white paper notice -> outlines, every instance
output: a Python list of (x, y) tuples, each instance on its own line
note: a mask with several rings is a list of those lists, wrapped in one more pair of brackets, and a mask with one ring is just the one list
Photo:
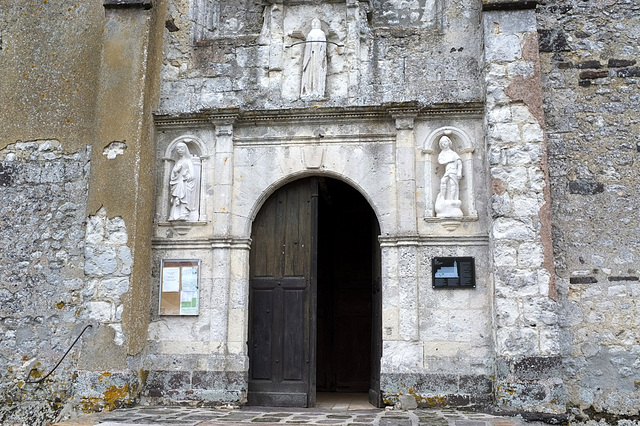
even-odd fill
[(193, 292), (197, 290), (198, 272), (198, 266), (188, 266), (186, 267), (182, 267), (182, 290), (185, 291)]
[(180, 289), (180, 267), (164, 267), (162, 273), (162, 292), (178, 292)]

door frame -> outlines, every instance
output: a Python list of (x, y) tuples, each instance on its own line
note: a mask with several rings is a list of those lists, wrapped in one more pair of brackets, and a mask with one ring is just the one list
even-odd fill
[[(309, 378), (307, 385), (306, 407), (314, 407), (316, 403), (317, 332), (317, 306), (318, 226), (318, 180), (326, 177), (337, 180), (356, 190), (365, 201), (370, 209), (374, 224), (372, 246), (373, 268), (374, 268), (371, 286), (371, 290), (373, 294), (371, 325), (372, 330), (371, 343), (371, 374), (369, 394), (369, 402), (376, 407), (383, 407), (380, 386), (381, 362), (382, 350), (382, 280), (381, 276), (382, 252), (378, 238), (380, 234), (380, 223), (374, 208), (358, 187), (338, 177), (311, 175), (284, 182), (266, 197), (258, 209), (251, 223), (251, 234), (253, 238), (253, 228), (255, 221), (268, 200), (289, 184), (305, 180), (313, 182), (314, 189), (311, 196), (312, 209), (311, 232), (310, 286), (309, 307), (309, 326), (308, 335), (310, 340), (308, 349), (309, 357), (307, 361)], [(247, 345), (251, 336), (251, 321), (248, 320)], [(251, 317), (251, 298), (249, 290), (248, 298), (249, 320)], [(251, 280), (251, 269), (253, 265), (249, 261), (249, 280)], [(251, 370), (251, 359), (249, 359), (249, 370)]]

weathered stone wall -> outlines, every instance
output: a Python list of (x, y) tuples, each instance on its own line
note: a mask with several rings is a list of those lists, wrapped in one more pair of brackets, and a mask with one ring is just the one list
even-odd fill
[(0, 378), (0, 423), (9, 424), (13, 421), (24, 421), (30, 424), (40, 424), (45, 420), (53, 420), (73, 392), (74, 368), (78, 355), (77, 347), (54, 373), (51, 380), (39, 385), (26, 383), (30, 370), (36, 368), (29, 380), (36, 380), (49, 372), (86, 325), (86, 301), (84, 271), (84, 226), (89, 167), (90, 147), (74, 153), (66, 153), (58, 140), (41, 140), (11, 144), (0, 152), (0, 190), (2, 201), (0, 212), (0, 240), (4, 241), (0, 255)]
[(562, 2), (542, 2), (537, 12), (543, 75), (544, 105), (549, 143), (549, 158), (553, 207), (552, 212), (557, 280), (562, 313), (564, 370), (571, 404), (578, 419), (610, 419), (638, 414), (640, 406), (639, 370), (640, 336), (638, 300), (640, 293), (640, 244), (637, 236), (640, 229), (640, 176), (638, 169), (640, 150), (638, 111), (640, 107), (640, 49), (637, 42), (640, 35), (640, 5), (634, 0), (587, 2), (569, 0)]
[[(318, 3), (310, 2), (276, 2), (262, 7), (259, 14), (253, 1), (241, 14), (223, 0), (212, 2), (178, 0), (169, 2), (162, 74), (163, 81), (159, 111), (163, 113), (182, 113), (230, 106), (251, 109), (302, 107), (314, 104), (328, 106), (376, 105), (385, 102), (419, 101), (428, 104), (447, 102), (481, 102), (482, 93), (479, 75), (481, 51), (479, 21), (480, 5), (474, 0), (447, 2), (440, 0), (420, 0), (407, 10), (405, 1), (389, 0), (377, 2), (371, 10), (369, 1), (354, 0)], [(293, 45), (304, 40), (310, 28), (310, 17), (318, 17), (330, 43), (327, 48), (328, 61), (326, 97), (312, 101), (300, 100), (300, 81), (304, 44)], [(198, 43), (192, 44), (192, 31), (198, 32)], [(210, 31), (202, 31), (202, 25), (211, 27)]]
[[(107, 346), (122, 347), (124, 340), (122, 329), (123, 298), (129, 290), (132, 262), (131, 251), (127, 245), (128, 233), (122, 218), (108, 218), (104, 209), (86, 219), (86, 213), (91, 146), (74, 153), (65, 153), (61, 143), (55, 139), (13, 143), (0, 152), (0, 182), (3, 204), (0, 214), (0, 232), (5, 245), (0, 256), (0, 331), (3, 337), (0, 349), (0, 358), (3, 368), (0, 384), (0, 420), (5, 424), (39, 424), (82, 410), (110, 409), (135, 400), (142, 375), (124, 371), (129, 366), (122, 350), (112, 349)], [(45, 377), (84, 330), (82, 338), (56, 370), (43, 383), (28, 383)], [(110, 371), (116, 365), (118, 371)]]
[(496, 402), (507, 409), (555, 413), (564, 411), (564, 391), (559, 363), (559, 327), (551, 245), (549, 186), (546, 177), (546, 149), (541, 96), (541, 82), (535, 14), (533, 9), (513, 10), (486, 10), (483, 15), (485, 50), (486, 117), (487, 165), (491, 175), (491, 248), (493, 260), (496, 351)]

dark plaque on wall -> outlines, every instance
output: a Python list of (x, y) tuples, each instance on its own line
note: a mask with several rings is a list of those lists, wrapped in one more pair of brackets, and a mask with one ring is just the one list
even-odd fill
[(436, 289), (448, 289), (475, 288), (475, 266), (473, 257), (437, 257), (432, 259), (432, 286)]

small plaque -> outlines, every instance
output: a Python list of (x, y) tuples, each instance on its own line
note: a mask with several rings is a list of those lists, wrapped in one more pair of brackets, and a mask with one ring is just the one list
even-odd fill
[(162, 272), (160, 294), (160, 315), (198, 315), (199, 305), (199, 278), (200, 260), (168, 260), (162, 260)]
[(432, 285), (434, 289), (448, 289), (471, 288), (475, 288), (475, 266), (473, 257), (437, 257), (432, 259)]

